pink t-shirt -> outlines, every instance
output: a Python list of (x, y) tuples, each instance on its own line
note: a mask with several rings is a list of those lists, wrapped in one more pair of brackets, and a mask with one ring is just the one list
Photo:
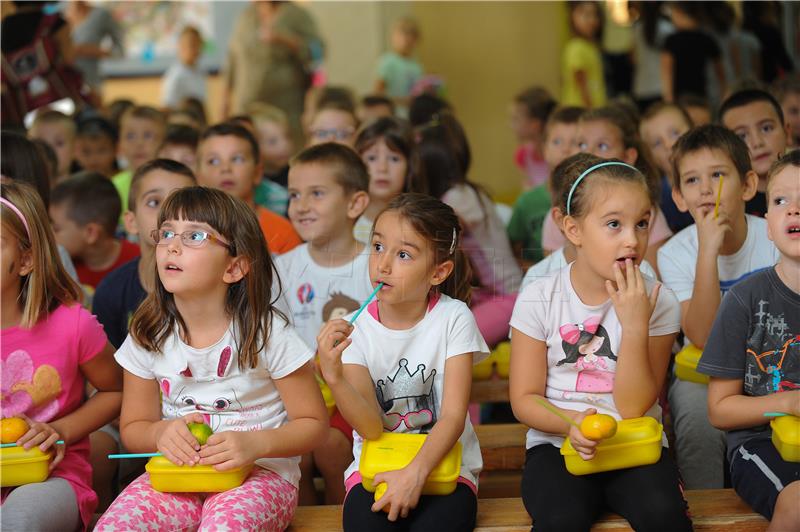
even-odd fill
[(542, 156), (542, 154), (538, 152), (533, 144), (528, 143), (518, 146), (514, 156), (515, 164), (526, 174), (526, 179), (523, 184), (524, 190), (538, 186), (547, 182), (550, 172), (548, 167)]
[[(563, 247), (566, 243), (566, 239), (553, 220), (552, 216), (546, 216), (543, 226), (542, 233), (542, 246), (547, 252), (552, 252)], [(655, 214), (654, 223), (650, 224), (650, 232), (648, 245), (655, 244), (666, 240), (672, 236), (673, 234), (668, 225), (665, 217), (660, 208), (655, 208)]]
[[(12, 327), (2, 330), (0, 352), (0, 373), (2, 377), (2, 399), (0, 413), (3, 418), (24, 414), (37, 421), (47, 422), (56, 420), (76, 410), (84, 401), (85, 380), (80, 367), (102, 351), (107, 343), (106, 335), (96, 318), (78, 304), (69, 307), (62, 305), (30, 329)], [(92, 488), (92, 470), (89, 460), (90, 443), (88, 437), (66, 447), (66, 454), (51, 475), (67, 480), (74, 489), (84, 527), (89, 523), (97, 503), (97, 497)]]

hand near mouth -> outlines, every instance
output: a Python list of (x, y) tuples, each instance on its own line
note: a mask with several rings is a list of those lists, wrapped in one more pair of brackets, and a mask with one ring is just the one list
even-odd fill
[(715, 216), (713, 204), (710, 209), (706, 210), (703, 206), (698, 210), (695, 219), (698, 237), (698, 248), (700, 253), (711, 253), (718, 257), (724, 241), (725, 237), (728, 232), (732, 231), (732, 227), (727, 213), (721, 206), (716, 217)]

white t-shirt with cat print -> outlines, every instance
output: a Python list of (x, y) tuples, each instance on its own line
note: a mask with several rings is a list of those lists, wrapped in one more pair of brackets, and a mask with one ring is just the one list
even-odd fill
[[(162, 394), (162, 415), (164, 419), (173, 419), (199, 412), (214, 432), (229, 431), (252, 431), (266, 429), (276, 429), (288, 422), (288, 415), (273, 379), (280, 379), (289, 375), (304, 365), (313, 357), (313, 353), (292, 328), (277, 316), (272, 320), (269, 343), (259, 357), (256, 368), (240, 368), (237, 363), (238, 355), (231, 325), (217, 342), (205, 348), (194, 348), (183, 342), (176, 330), (168, 336), (159, 354), (145, 350), (129, 335), (116, 353), (115, 358), (124, 369), (142, 379), (157, 380)], [(285, 458), (261, 458), (256, 461), (257, 465), (275, 472), (297, 487), (300, 479), (299, 457)]]
[[(384, 432), (428, 433), (440, 415), (444, 389), (444, 375), (445, 363), (448, 358), (474, 352), (474, 364), (488, 357), (489, 350), (467, 305), (461, 301), (442, 295), (432, 299), (425, 317), (412, 328), (404, 330), (389, 329), (379, 321), (377, 302), (371, 303), (355, 322), (351, 345), (343, 352), (342, 363), (360, 365), (367, 368), (372, 379), (378, 401), (383, 411)], [(460, 475), (477, 487), (482, 460), (477, 437), (467, 414), (463, 432), (459, 440), (462, 445), (462, 462)], [(353, 455), (355, 459), (345, 473), (345, 480), (358, 471), (363, 439), (354, 431)]]
[[(622, 328), (610, 299), (598, 306), (585, 305), (576, 294), (570, 280), (571, 263), (552, 276), (537, 279), (527, 286), (517, 299), (510, 324), (516, 330), (532, 338), (545, 342), (547, 346), (547, 375), (545, 395), (551, 403), (561, 408), (581, 411), (593, 407), (599, 412), (621, 419), (613, 397), (613, 386), (622, 333)], [(680, 330), (680, 307), (673, 292), (662, 285), (649, 325), (649, 336), (661, 336), (676, 333)], [(527, 433), (526, 448), (546, 443), (561, 447), (565, 436), (545, 433), (532, 428)], [(661, 421), (661, 409), (655, 401), (644, 415)], [(644, 276), (647, 293), (651, 292), (656, 281)]]

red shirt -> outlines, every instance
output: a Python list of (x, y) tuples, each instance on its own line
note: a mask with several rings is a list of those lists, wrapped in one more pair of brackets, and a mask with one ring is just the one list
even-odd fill
[(140, 252), (139, 246), (125, 239), (120, 239), (121, 247), (118, 257), (111, 266), (106, 269), (100, 270), (90, 270), (86, 265), (79, 261), (75, 261), (75, 267), (80, 283), (95, 288), (106, 275), (118, 267), (139, 256)]

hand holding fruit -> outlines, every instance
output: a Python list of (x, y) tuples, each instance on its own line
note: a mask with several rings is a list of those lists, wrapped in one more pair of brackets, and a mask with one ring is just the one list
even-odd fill
[(177, 465), (193, 465), (200, 461), (199, 451), (201, 446), (197, 439), (190, 431), (188, 425), (194, 423), (201, 424), (205, 422), (201, 414), (191, 414), (186, 416), (169, 421), (163, 423), (156, 435), (157, 449), (169, 460)]
[[(258, 453), (265, 437), (262, 431), (247, 432), (235, 431), (225, 431), (212, 434), (200, 451), (200, 465), (212, 465), (216, 471), (226, 471), (253, 464), (262, 455)], [(260, 437), (262, 442), (257, 441)]]
[(575, 450), (583, 460), (591, 460), (595, 455), (598, 441), (590, 438), (583, 434), (579, 427), (582, 427), (583, 420), (587, 417), (596, 414), (596, 410), (591, 408), (579, 414), (574, 418), (575, 424), (571, 424), (568, 436), (572, 445)]
[[(35, 421), (23, 415), (18, 418), (11, 418), (3, 421), (16, 429), (10, 436), (17, 435), (25, 426), (28, 430), (16, 439), (16, 443), (27, 451), (38, 445), (40, 451), (45, 452), (55, 445), (55, 456), (48, 467), (51, 472), (60, 462), (63, 458), (65, 453), (65, 449), (64, 445), (57, 445), (56, 442), (61, 439), (59, 432), (51, 425), (47, 423)], [(11, 421), (11, 419), (17, 419), (21, 421)], [(5, 444), (5, 436), (3, 441)]]

